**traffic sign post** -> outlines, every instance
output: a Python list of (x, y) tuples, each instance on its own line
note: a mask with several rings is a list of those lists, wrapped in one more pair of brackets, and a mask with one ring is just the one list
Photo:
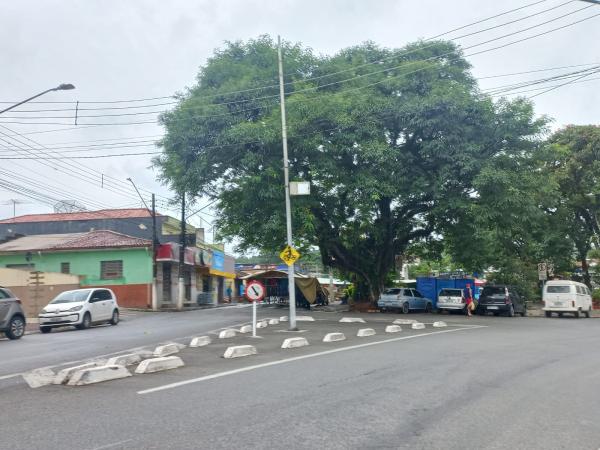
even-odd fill
[(253, 303), (252, 333), (252, 337), (256, 337), (257, 308), (257, 303), (265, 298), (266, 291), (265, 286), (261, 282), (257, 280), (253, 280), (248, 283), (246, 287), (245, 294), (246, 298)]

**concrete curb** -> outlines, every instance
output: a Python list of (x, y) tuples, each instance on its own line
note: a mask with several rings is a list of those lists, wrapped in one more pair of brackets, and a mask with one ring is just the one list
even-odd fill
[(219, 339), (223, 339), (235, 337), (236, 335), (236, 330), (232, 329), (224, 329), (226, 330), (222, 330), (219, 334)]
[(311, 316), (297, 316), (296, 319), (297, 322), (311, 322), (316, 320)]
[(184, 363), (180, 357), (176, 356), (168, 356), (166, 357), (162, 357), (147, 359), (141, 362), (135, 370), (135, 374), (144, 374), (151, 373), (178, 368), (184, 366)]
[(402, 325), (412, 325), (413, 323), (417, 323), (417, 320), (411, 319), (397, 319), (393, 321), (393, 324)]
[(345, 335), (343, 333), (336, 332), (332, 333), (327, 333), (323, 339), (323, 342), (331, 342), (342, 341), (346, 339)]
[(268, 320), (268, 325), (278, 325), (279, 323), (279, 319), (272, 319)]
[(79, 370), (73, 374), (67, 384), (70, 386), (77, 386), (93, 384), (132, 376), (132, 375), (124, 366), (114, 365), (106, 365), (102, 366)]
[(171, 355), (179, 352), (180, 348), (180, 344), (171, 343), (169, 344), (161, 345), (156, 347), (153, 353), (153, 356), (158, 357), (163, 357)]
[(288, 316), (281, 316), (279, 319), (280, 322), (287, 322), (288, 320)]
[(60, 370), (55, 376), (52, 382), (52, 384), (58, 385), (62, 384), (66, 384), (70, 379), (74, 373), (80, 370), (96, 367), (102, 364), (94, 362), (90, 362), (92, 363), (87, 363), (76, 366), (71, 367)]
[(190, 348), (196, 348), (209, 345), (211, 342), (211, 338), (208, 336), (199, 336), (192, 338), (192, 339), (189, 345)]
[(228, 359), (249, 356), (257, 354), (257, 350), (255, 346), (251, 345), (242, 345), (240, 346), (236, 346), (228, 347), (224, 353), (223, 357)]
[(420, 330), (425, 329), (425, 324), (418, 322), (414, 322), (416, 323), (412, 323), (411, 327), (415, 330)]
[(36, 388), (52, 384), (55, 377), (55, 373), (50, 369), (44, 368), (39, 368), (26, 373), (22, 373), (22, 377), (31, 388)]
[(399, 325), (388, 325), (387, 327), (386, 325), (385, 332), (388, 333), (395, 333), (403, 331)]
[(239, 333), (246, 334), (244, 333), (248, 333), (252, 331), (252, 326), (250, 325), (244, 325), (239, 329)]
[(366, 323), (366, 322), (363, 318), (349, 317), (344, 317), (339, 320), (340, 323)]
[(131, 353), (133, 354), (128, 354), (116, 356), (111, 358), (107, 361), (106, 365), (118, 365), (125, 366), (137, 364), (142, 360), (142, 356), (136, 353)]
[(359, 329), (357, 333), (357, 337), (365, 337), (372, 336), (376, 334), (375, 330), (372, 328), (365, 328), (363, 329)]
[(288, 338), (283, 341), (281, 348), (284, 349), (288, 349), (301, 347), (310, 345), (307, 339), (303, 337), (291, 337), (293, 338)]
[(447, 327), (447, 323), (443, 321), (437, 321), (433, 323), (433, 327), (436, 328), (440, 328)]
[(268, 322), (265, 320), (260, 320), (262, 321), (257, 321), (256, 326), (257, 329), (262, 328), (266, 328), (268, 326)]

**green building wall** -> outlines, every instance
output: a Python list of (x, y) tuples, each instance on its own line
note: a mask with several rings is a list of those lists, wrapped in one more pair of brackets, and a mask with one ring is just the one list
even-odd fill
[[(32, 257), (29, 263), (24, 254), (0, 255), (0, 267), (16, 264), (32, 264), (34, 270), (48, 272), (61, 272), (61, 263), (70, 263), (70, 273), (83, 276), (82, 285), (112, 285), (147, 284), (152, 282), (152, 258), (150, 249), (142, 248), (132, 249), (94, 250), (59, 252), (32, 252)], [(101, 279), (101, 261), (113, 261), (116, 260), (123, 260), (123, 277), (116, 279)]]

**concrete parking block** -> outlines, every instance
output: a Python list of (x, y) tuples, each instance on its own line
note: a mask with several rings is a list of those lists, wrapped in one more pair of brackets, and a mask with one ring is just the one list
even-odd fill
[(287, 322), (288, 320), (288, 316), (281, 316), (279, 319), (280, 322)]
[(262, 321), (257, 321), (256, 326), (257, 330), (259, 328), (266, 328), (268, 326), (268, 322), (265, 320), (260, 320)]
[(357, 337), (363, 337), (372, 336), (376, 334), (375, 330), (372, 328), (365, 328), (363, 329), (359, 329), (357, 333)]
[(327, 333), (323, 339), (323, 342), (329, 342), (342, 341), (346, 339), (345, 335), (343, 333), (338, 332), (334, 332), (334, 333)]
[(174, 354), (179, 352), (180, 350), (180, 345), (173, 343), (168, 343), (170, 344), (166, 344), (158, 346), (157, 346), (153, 353), (153, 356), (158, 357), (162, 357)]
[(55, 373), (50, 369), (45, 368), (41, 368), (22, 374), (22, 376), (27, 383), (31, 388), (36, 388), (52, 384), (55, 377)]
[(340, 323), (366, 323), (366, 322), (363, 318), (349, 317), (344, 317), (339, 320)]
[(415, 330), (420, 330), (425, 329), (425, 324), (418, 322), (414, 322), (411, 327)]
[(236, 346), (228, 347), (223, 356), (225, 358), (235, 358), (254, 355), (257, 354), (257, 350), (255, 346), (251, 345), (242, 345), (240, 346)]
[(239, 329), (239, 333), (246, 334), (244, 333), (248, 333), (252, 331), (252, 325), (244, 325)]
[(395, 333), (403, 331), (399, 325), (388, 325), (387, 327), (386, 325), (385, 332), (388, 333)]
[(55, 376), (52, 383), (58, 385), (67, 383), (73, 374), (78, 371), (85, 369), (99, 366), (101, 364), (94, 362), (83, 364), (76, 366), (70, 367), (60, 370)]
[(141, 355), (134, 353), (131, 354), (128, 354), (117, 356), (111, 358), (107, 361), (106, 365), (120, 365), (125, 366), (137, 364), (142, 360)]
[(195, 348), (205, 346), (210, 344), (212, 339), (208, 336), (198, 336), (193, 338), (192, 339), (189, 346), (191, 348)]
[(284, 349), (296, 348), (300, 347), (307, 346), (310, 344), (306, 338), (302, 337), (294, 337), (292, 338), (288, 338), (283, 341), (281, 348)]
[(311, 316), (305, 316), (299, 315), (301, 316), (297, 316), (296, 319), (297, 322), (311, 322), (316, 320)]
[(224, 329), (226, 330), (222, 330), (219, 334), (219, 339), (231, 338), (236, 336), (236, 330), (232, 329)]
[(180, 357), (176, 356), (168, 356), (166, 357), (162, 357), (147, 359), (141, 362), (138, 366), (135, 371), (136, 374), (145, 374), (174, 369), (184, 366), (184, 363)]
[(128, 377), (133, 375), (124, 366), (116, 365), (105, 365), (103, 366), (89, 368), (77, 371), (71, 377), (67, 384), (70, 386), (77, 386), (93, 384), (106, 381)]
[(437, 321), (433, 323), (433, 327), (438, 328), (440, 328), (447, 327), (447, 326), (446, 322), (442, 321)]
[(397, 319), (393, 321), (393, 324), (402, 325), (410, 325), (414, 323), (417, 323), (417, 320), (411, 319)]
[(268, 324), (271, 325), (278, 325), (279, 323), (279, 319), (270, 319), (269, 321), (268, 319)]

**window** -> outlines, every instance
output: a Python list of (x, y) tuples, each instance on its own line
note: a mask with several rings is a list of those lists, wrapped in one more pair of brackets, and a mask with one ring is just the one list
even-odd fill
[(5, 299), (10, 298), (10, 295), (6, 294), (8, 293), (2, 289), (0, 289), (0, 299)]
[(115, 279), (122, 278), (123, 274), (123, 260), (116, 260), (114, 261), (101, 261), (101, 279)]
[(110, 300), (113, 298), (112, 297), (111, 293), (107, 290), (95, 290), (91, 298), (91, 301), (99, 301)]
[(411, 291), (413, 292), (414, 297), (421, 298), (423, 298), (423, 296), (419, 291), (415, 290)]
[(569, 293), (571, 292), (570, 287), (569, 285), (548, 285), (547, 288), (546, 292), (549, 293)]
[(398, 295), (401, 293), (401, 289), (396, 288), (392, 288), (385, 291), (384, 294), (389, 295)]
[(62, 262), (61, 265), (61, 273), (66, 274), (70, 274), (70, 263), (68, 262)]
[(17, 269), (24, 270), (32, 270), (35, 268), (35, 264), (7, 264), (6, 267), (7, 268)]
[(576, 286), (576, 290), (578, 294), (583, 294), (583, 288), (582, 290), (581, 286)]

